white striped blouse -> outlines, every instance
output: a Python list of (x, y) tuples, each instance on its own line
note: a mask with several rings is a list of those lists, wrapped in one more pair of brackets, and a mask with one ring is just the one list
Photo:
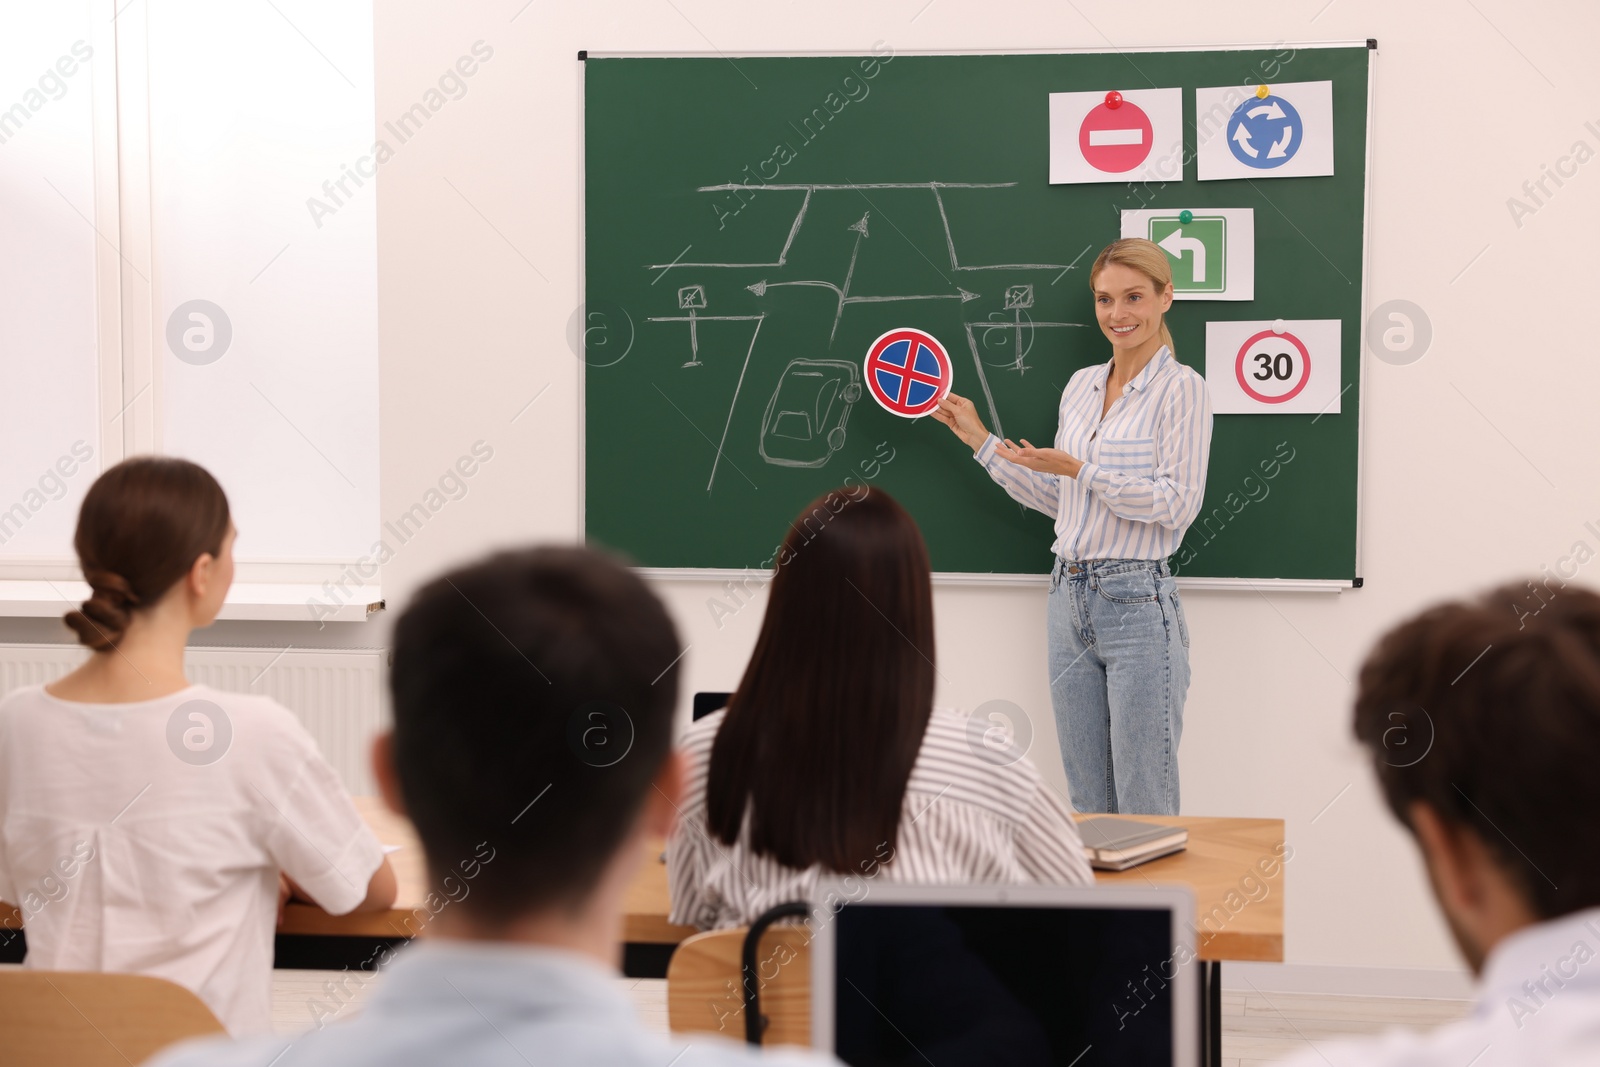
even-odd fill
[[(1044, 783), (1034, 765), (1020, 752), (1003, 753), (1010, 763), (983, 754), (969, 719), (952, 711), (935, 708), (907, 785), (897, 843), (891, 852), (885, 843), (874, 856), (863, 857), (859, 872), (864, 879), (901, 883), (985, 883), (1087, 885), (1094, 881), (1067, 801)], [(756, 856), (748, 848), (748, 818), (739, 842), (728, 846), (708, 833), (706, 817), (706, 785), (713, 740), (725, 714), (719, 711), (692, 724), (679, 744), (687, 759), (686, 797), (667, 849), (672, 923), (710, 929), (745, 925), (776, 904), (809, 900), (822, 869), (817, 866), (803, 870), (783, 866), (769, 856)]]
[(1068, 560), (1127, 559), (1165, 559), (1175, 551), (1202, 504), (1212, 432), (1211, 406), (1204, 377), (1179, 362), (1164, 345), (1147, 366), (1127, 384), (1102, 421), (1103, 397), (1112, 362), (1083, 369), (1073, 374), (1062, 394), (1055, 446), (1084, 462), (1076, 478), (1034, 471), (995, 455), (1000, 441), (991, 433), (974, 457), (1014, 500), (1055, 518), (1054, 554)]

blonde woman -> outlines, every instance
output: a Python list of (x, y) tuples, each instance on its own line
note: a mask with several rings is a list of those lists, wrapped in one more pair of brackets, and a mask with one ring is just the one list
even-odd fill
[(1168, 561), (1202, 504), (1212, 428), (1211, 408), (1203, 376), (1176, 360), (1164, 316), (1173, 301), (1171, 270), (1165, 252), (1145, 239), (1123, 239), (1106, 246), (1092, 266), (1090, 279), (1099, 326), (1112, 347), (1111, 360), (1075, 372), (1062, 394), (1054, 448), (1002, 441), (987, 431), (970, 400), (951, 393), (936, 411), (1010, 497), (1055, 519), (1054, 563), (1048, 605), (1048, 661), (1053, 710), (1073, 803), (1079, 811), (1176, 815), (1179, 809), (1178, 747), (1189, 677), (1188, 631)]

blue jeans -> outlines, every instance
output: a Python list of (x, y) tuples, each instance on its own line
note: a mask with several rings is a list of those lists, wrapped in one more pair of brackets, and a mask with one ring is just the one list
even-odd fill
[(1080, 812), (1175, 815), (1179, 809), (1178, 746), (1181, 734), (1183, 705), (1190, 678), (1188, 658), (1189, 636), (1173, 576), (1164, 560), (1058, 561), (1048, 597), (1048, 658), (1052, 704), (1073, 806)]

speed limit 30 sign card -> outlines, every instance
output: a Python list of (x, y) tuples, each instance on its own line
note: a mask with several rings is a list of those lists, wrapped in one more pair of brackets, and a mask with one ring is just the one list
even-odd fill
[(1340, 413), (1343, 388), (1341, 382), (1341, 321), (1337, 319), (1292, 320), (1211, 321), (1206, 324), (1206, 377), (1214, 414)]

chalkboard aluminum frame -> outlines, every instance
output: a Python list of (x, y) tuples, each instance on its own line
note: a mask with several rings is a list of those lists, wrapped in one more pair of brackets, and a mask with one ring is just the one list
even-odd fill
[[(1362, 276), (1358, 332), (1359, 355), (1355, 522), (1355, 579), (1274, 579), (1177, 576), (1180, 589), (1269, 592), (1336, 593), (1362, 586), (1362, 517), (1364, 509), (1364, 461), (1367, 373), (1363, 325), (1370, 306), (1373, 111), (1376, 87), (1376, 38), (1314, 42), (1287, 41), (1196, 45), (1149, 45), (1120, 48), (920, 49), (897, 51), (896, 56), (1045, 55), (1235, 51), (1289, 47), (1297, 50), (1320, 48), (1366, 48), (1368, 52), (1362, 224)], [(745, 58), (855, 58), (873, 55), (870, 51), (582, 51), (577, 54), (577, 182), (578, 204), (577, 275), (578, 304), (574, 312), (572, 341), (578, 358), (577, 419), (577, 515), (579, 540), (586, 540), (586, 360), (583, 354), (586, 290), (586, 111), (584, 65), (587, 59), (670, 58), (728, 59)], [(759, 581), (766, 573), (740, 568), (635, 567), (640, 576), (657, 580)], [(936, 572), (932, 576), (935, 586), (1047, 586), (1049, 574)]]

